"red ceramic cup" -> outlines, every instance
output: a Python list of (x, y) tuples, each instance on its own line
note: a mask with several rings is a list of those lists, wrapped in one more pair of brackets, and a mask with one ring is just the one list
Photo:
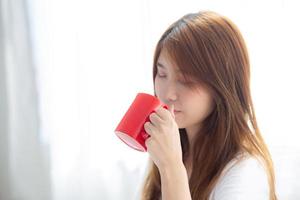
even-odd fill
[(148, 121), (150, 121), (149, 116), (152, 113), (159, 107), (162, 106), (167, 109), (168, 109), (167, 105), (162, 103), (158, 98), (149, 94), (143, 93), (138, 93), (136, 97), (127, 111), (118, 125), (114, 132), (121, 140), (134, 149), (145, 152), (147, 149), (145, 144), (145, 140), (149, 137), (144, 128), (144, 124)]

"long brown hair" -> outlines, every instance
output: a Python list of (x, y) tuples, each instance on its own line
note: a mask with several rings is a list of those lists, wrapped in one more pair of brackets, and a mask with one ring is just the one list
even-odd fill
[[(235, 24), (226, 17), (210, 11), (205, 11), (196, 13), (187, 14), (171, 25), (164, 33), (157, 44), (154, 56), (153, 71), (153, 82), (157, 73), (157, 68), (156, 64), (159, 56), (163, 48), (167, 51), (171, 59), (179, 68), (181, 72), (187, 80), (191, 78), (199, 83), (208, 87), (212, 93), (215, 104), (215, 108), (211, 113), (203, 122), (201, 133), (197, 134), (193, 151), (193, 170), (189, 183), (192, 199), (197, 200), (207, 200), (212, 191), (225, 166), (240, 152), (245, 152), (260, 159), (267, 173), (268, 177), (270, 192), (270, 200), (276, 200), (275, 187), (275, 180), (273, 166), (270, 154), (261, 134), (257, 124), (250, 91), (250, 66), (247, 49), (243, 38)], [(157, 200), (161, 195), (161, 183), (158, 169), (153, 162), (151, 162), (149, 174), (146, 178), (142, 192), (142, 200)], [(183, 161), (187, 157), (189, 146), (185, 128), (179, 129), (183, 154)]]

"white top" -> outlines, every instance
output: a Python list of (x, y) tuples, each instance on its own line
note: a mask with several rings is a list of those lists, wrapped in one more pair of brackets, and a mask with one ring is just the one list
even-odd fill
[[(209, 200), (269, 200), (269, 187), (267, 175), (264, 169), (262, 164), (255, 158), (245, 153), (246, 154), (240, 154), (232, 161), (227, 164), (223, 171), (221, 176), (218, 181), (210, 196)], [(138, 194), (136, 200), (140, 199)]]
[(247, 155), (239, 161), (235, 159), (229, 163), (227, 165), (223, 171), (221, 176), (211, 194), (209, 199), (212, 200), (269, 200), (269, 189), (268, 178), (265, 170), (260, 162), (255, 158), (251, 156)]

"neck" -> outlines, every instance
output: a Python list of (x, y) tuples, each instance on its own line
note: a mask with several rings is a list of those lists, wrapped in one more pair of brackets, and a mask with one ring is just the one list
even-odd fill
[(185, 161), (185, 167), (186, 167), (189, 179), (190, 179), (193, 169), (193, 149), (195, 141), (196, 135), (199, 134), (199, 129), (200, 129), (199, 125), (197, 126), (193, 126), (185, 128), (186, 130), (187, 135), (189, 143), (189, 149), (188, 151), (189, 153)]
[(198, 124), (197, 126), (191, 126), (186, 128), (186, 131), (189, 143), (190, 146), (189, 151), (191, 154), (191, 156), (193, 152), (192, 152), (194, 145), (197, 134), (199, 134), (199, 131), (201, 127), (200, 128)]

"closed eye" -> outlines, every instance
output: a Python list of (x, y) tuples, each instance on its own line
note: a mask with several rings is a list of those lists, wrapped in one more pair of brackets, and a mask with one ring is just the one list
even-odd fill
[(160, 74), (158, 72), (157, 76), (158, 74), (158, 77), (162, 78), (166, 77), (166, 75)]

